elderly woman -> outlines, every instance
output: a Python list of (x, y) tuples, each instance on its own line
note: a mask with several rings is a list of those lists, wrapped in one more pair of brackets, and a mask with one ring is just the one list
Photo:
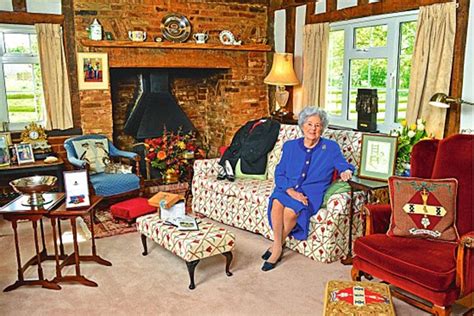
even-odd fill
[(299, 115), (298, 123), (304, 136), (298, 139), (288, 141), (284, 143), (281, 159), (275, 170), (275, 189), (269, 199), (268, 217), (274, 236), (273, 246), (266, 251), (262, 257), (265, 261), (262, 267), (263, 272), (273, 269), (281, 259), (285, 240), (290, 235), (299, 240), (307, 240), (310, 219), (320, 208), (326, 190), (330, 186), (334, 170), (337, 170), (342, 180), (347, 182), (352, 176), (354, 167), (346, 161), (342, 154), (338, 144), (334, 141), (321, 137), (324, 130), (328, 125), (328, 119), (325, 111), (316, 107), (305, 107)]

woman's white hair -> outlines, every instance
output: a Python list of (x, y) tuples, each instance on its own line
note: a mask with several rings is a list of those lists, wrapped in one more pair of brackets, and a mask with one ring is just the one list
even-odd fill
[(319, 116), (322, 125), (322, 129), (321, 134), (326, 129), (329, 124), (328, 116), (326, 112), (322, 109), (318, 107), (314, 106), (307, 106), (299, 113), (298, 122), (299, 127), (302, 129), (308, 118), (312, 116)]

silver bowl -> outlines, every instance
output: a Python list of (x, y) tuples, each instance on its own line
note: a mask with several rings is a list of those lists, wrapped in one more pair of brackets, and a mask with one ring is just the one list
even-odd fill
[(36, 175), (38, 176), (33, 176), (16, 179), (9, 182), (15, 191), (21, 194), (29, 196), (27, 202), (22, 204), (29, 206), (40, 206), (52, 202), (52, 199), (47, 201), (43, 196), (43, 193), (51, 191), (55, 185), (58, 178), (54, 176), (42, 175)]

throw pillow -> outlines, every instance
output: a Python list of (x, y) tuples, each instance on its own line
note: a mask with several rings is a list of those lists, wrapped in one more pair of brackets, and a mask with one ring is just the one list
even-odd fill
[(106, 162), (109, 158), (108, 145), (108, 140), (105, 138), (98, 139), (94, 138), (73, 141), (73, 145), (75, 149), (78, 159), (86, 161), (89, 165), (91, 174), (104, 172)]
[(325, 208), (329, 199), (333, 194), (350, 192), (351, 188), (349, 184), (347, 182), (340, 180), (336, 180), (338, 181), (333, 182), (326, 191), (325, 196), (324, 194), (323, 202), (321, 206), (323, 208)]
[(389, 187), (392, 211), (390, 228), (387, 234), (390, 236), (396, 236), (426, 238), (449, 241), (455, 241), (459, 238), (455, 225), (456, 209), (457, 187), (457, 180), (453, 178), (445, 179), (427, 179), (393, 176), (389, 178)]
[(237, 162), (235, 170), (235, 174), (237, 179), (247, 179), (262, 180), (266, 180), (267, 178), (267, 171), (263, 174), (246, 174), (241, 171), (240, 162), (240, 158)]

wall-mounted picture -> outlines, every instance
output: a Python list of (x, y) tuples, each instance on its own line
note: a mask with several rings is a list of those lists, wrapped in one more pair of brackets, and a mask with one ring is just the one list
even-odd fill
[(362, 178), (378, 180), (386, 180), (394, 174), (397, 148), (397, 137), (377, 134), (363, 134), (362, 138), (360, 170), (359, 173), (359, 177)]
[(66, 208), (76, 208), (90, 206), (89, 189), (87, 170), (83, 170), (67, 171), (63, 172), (66, 197)]
[(10, 134), (8, 133), (0, 133), (0, 168), (3, 167), (7, 167), (10, 165), (10, 161), (9, 146), (11, 142)]
[(109, 83), (109, 79), (108, 58), (107, 53), (77, 53), (78, 74), (79, 90), (108, 89)]
[(32, 145), (27, 143), (22, 143), (18, 144), (14, 144), (15, 148), (17, 160), (19, 165), (24, 164), (33, 163), (35, 162), (34, 155), (32, 147)]

